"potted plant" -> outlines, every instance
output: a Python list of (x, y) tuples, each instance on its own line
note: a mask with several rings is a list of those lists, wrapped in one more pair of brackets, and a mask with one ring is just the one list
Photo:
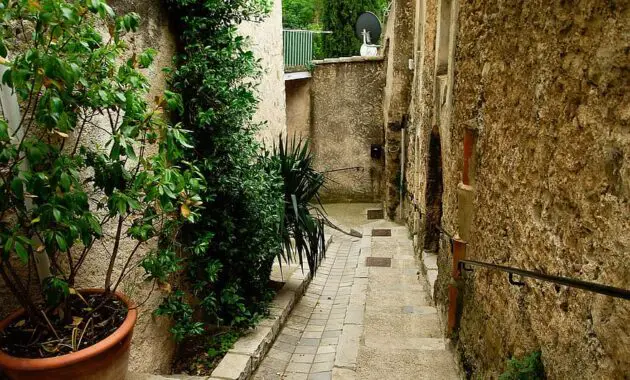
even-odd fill
[[(153, 280), (162, 280), (179, 266), (174, 243), (180, 224), (195, 220), (200, 202), (196, 193), (204, 184), (195, 167), (180, 163), (183, 149), (188, 147), (185, 130), (165, 122), (164, 113), (182, 111), (181, 98), (168, 91), (151, 105), (146, 100), (150, 84), (139, 70), (150, 66), (156, 52), (150, 49), (137, 54), (128, 52), (124, 36), (138, 28), (139, 16), (133, 13), (117, 16), (104, 0), (0, 0), (0, 68), (2, 82), (0, 124), (0, 278), (23, 308), (0, 322), (0, 367), (11, 379), (121, 379), (125, 377), (129, 347), (137, 312), (128, 299), (117, 290), (127, 275), (141, 264)], [(102, 289), (78, 289), (81, 270), (94, 255), (106, 255)], [(149, 250), (145, 259), (136, 257)]]

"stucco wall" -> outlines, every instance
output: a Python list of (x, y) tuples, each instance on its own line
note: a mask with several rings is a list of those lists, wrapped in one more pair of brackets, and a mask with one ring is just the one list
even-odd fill
[[(416, 46), (420, 47), (412, 92), (411, 123), (418, 134), (407, 142), (415, 151), (407, 169), (415, 183), (408, 186), (421, 212), (416, 212), (407, 204), (408, 224), (418, 233), (417, 246), (421, 251), (427, 228), (427, 166), (430, 159), (429, 143), (432, 127), (437, 124), (440, 140), (443, 193), (440, 225), (452, 234), (467, 234), (469, 258), (630, 289), (630, 206), (630, 74), (630, 23), (630, 10), (627, 2), (582, 1), (570, 2), (534, 0), (520, 3), (485, 0), (452, 3), (451, 23), (439, 25), (440, 1), (419, 0)], [(525, 287), (511, 287), (505, 274), (478, 269), (463, 283), (463, 306), (456, 342), (467, 371), (483, 378), (494, 378), (505, 369), (506, 359), (540, 350), (549, 379), (619, 379), (630, 374), (630, 306), (629, 302), (529, 279)], [(476, 136), (471, 173), (470, 231), (466, 232), (466, 220), (458, 218), (458, 186), (462, 180), (463, 135), (467, 129)], [(440, 238), (436, 300), (441, 307), (447, 304), (446, 290), (450, 281), (451, 261), (449, 240), (443, 234)], [(449, 68), (444, 72), (435, 61), (436, 35), (443, 27), (450, 27)]]
[[(166, 372), (170, 370), (170, 362), (175, 345), (168, 330), (170, 324), (168, 320), (154, 318), (151, 313), (161, 301), (162, 295), (159, 290), (151, 291), (151, 286), (142, 282), (143, 270), (137, 268), (122, 283), (119, 289), (131, 297), (136, 304), (142, 304), (134, 334), (130, 360), (131, 371), (150, 372)], [(158, 51), (154, 64), (151, 69), (143, 70), (148, 78), (152, 89), (147, 99), (151, 99), (165, 89), (165, 77), (161, 70), (163, 67), (170, 66), (175, 52), (175, 41), (168, 29), (168, 17), (158, 1), (140, 1), (132, 2), (120, 0), (112, 0), (108, 3), (120, 14), (133, 11), (141, 15), (141, 24), (139, 32), (128, 38), (129, 54), (139, 53), (150, 46)], [(96, 244), (81, 269), (75, 285), (80, 288), (103, 287), (113, 241), (108, 237), (103, 239), (103, 245)], [(0, 317), (4, 317), (18, 306), (3, 284), (0, 293)], [(123, 238), (118, 265), (114, 270), (115, 281), (125, 261), (134, 246), (132, 241)], [(106, 136), (93, 128), (92, 134), (85, 132), (83, 138), (84, 144), (106, 141)], [(138, 251), (135, 260), (139, 259), (155, 246), (155, 241), (141, 247)], [(111, 224), (103, 228), (105, 234), (112, 237), (115, 233), (115, 226)], [(103, 120), (103, 125), (110, 125)]]
[(249, 22), (241, 24), (238, 31), (243, 35), (251, 38), (251, 49), (256, 57), (260, 59), (263, 71), (258, 88), (258, 97), (260, 102), (254, 120), (256, 122), (263, 122), (267, 124), (259, 131), (259, 138), (269, 145), (276, 140), (281, 133), (286, 133), (287, 129), (286, 125), (285, 102), (282, 24), (282, 0), (275, 0), (269, 16), (262, 22)]
[[(170, 370), (171, 359), (175, 349), (175, 344), (168, 330), (171, 324), (168, 319), (154, 317), (152, 313), (162, 301), (164, 293), (143, 281), (144, 270), (137, 268), (121, 285), (121, 290), (132, 298), (137, 304), (141, 304), (133, 339), (130, 360), (130, 370), (136, 372), (148, 372), (163, 373)], [(166, 87), (166, 79), (161, 69), (172, 65), (172, 59), (176, 51), (174, 36), (170, 33), (168, 15), (159, 1), (144, 0), (140, 1), (110, 0), (109, 4), (120, 14), (130, 12), (137, 12), (141, 18), (141, 28), (130, 41), (130, 49), (138, 53), (150, 46), (159, 52), (152, 67), (144, 72), (150, 82), (151, 88), (149, 99), (162, 92)], [(102, 286), (109, 256), (105, 251), (98, 252), (99, 248), (84, 265), (84, 273), (78, 281), (84, 286)], [(125, 255), (118, 262), (117, 271), (121, 270), (124, 263), (124, 258), (133, 248), (133, 243), (127, 240), (122, 243)], [(138, 259), (150, 251), (156, 242), (144, 246), (139, 250)], [(108, 229), (115, 231), (113, 224)], [(94, 141), (98, 141), (98, 137), (93, 135)]]
[[(162, 301), (164, 293), (150, 284), (143, 281), (144, 270), (138, 267), (121, 283), (120, 290), (131, 298), (136, 304), (140, 304), (137, 323), (134, 332), (130, 357), (130, 370), (134, 372), (144, 372), (165, 373), (170, 370), (172, 356), (175, 349), (175, 344), (168, 330), (171, 324), (168, 319), (154, 317), (152, 313)], [(153, 48), (159, 52), (152, 67), (143, 72), (149, 80), (151, 88), (148, 98), (152, 99), (166, 88), (166, 80), (161, 68), (172, 66), (172, 59), (176, 51), (175, 39), (169, 30), (169, 22), (168, 15), (160, 1), (148, 0), (130, 2), (123, 0), (110, 0), (109, 4), (120, 14), (135, 12), (141, 16), (141, 28), (128, 40), (130, 52), (138, 53), (148, 48)], [(102, 287), (109, 260), (109, 253), (114, 241), (106, 237), (103, 246), (95, 245), (94, 251), (83, 266), (83, 272), (76, 282), (82, 287)], [(123, 239), (121, 243), (121, 255), (114, 270), (115, 276), (122, 268), (128, 255), (135, 245), (130, 239)], [(155, 247), (156, 242), (150, 242), (139, 249), (134, 262), (138, 261)], [(115, 233), (115, 223), (112, 222), (104, 228), (112, 237)], [(86, 141), (99, 141), (104, 139), (102, 135), (87, 136)]]
[(327, 171), (357, 167), (358, 169), (330, 172), (326, 174), (325, 190), (320, 194), (325, 202), (370, 202), (379, 201), (381, 197), (382, 167), (382, 159), (372, 159), (370, 154), (371, 144), (383, 145), (383, 129), (382, 98), (385, 78), (382, 58), (357, 57), (327, 60), (318, 62), (311, 80), (311, 131), (312, 147), (316, 157), (316, 170)]
[(311, 130), (311, 80), (308, 78), (297, 80), (289, 80), (285, 82), (287, 131), (289, 137), (304, 138), (310, 138)]

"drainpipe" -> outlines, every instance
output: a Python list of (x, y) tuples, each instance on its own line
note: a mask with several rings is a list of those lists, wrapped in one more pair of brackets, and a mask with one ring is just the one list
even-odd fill
[[(19, 141), (23, 140), (25, 132), (25, 128), (18, 129), (20, 121), (20, 112), (17, 97), (15, 93), (11, 87), (1, 84), (0, 89), (0, 102), (2, 109), (3, 116), (8, 123), (8, 129), (10, 137)], [(50, 269), (50, 260), (44, 249), (40, 253), (37, 249), (33, 249), (33, 255), (38, 275), (41, 283), (46, 278), (52, 276)], [(27, 212), (31, 211), (33, 207), (32, 199), (26, 197), (24, 201)], [(23, 172), (27, 171), (29, 166), (28, 162), (25, 158), (20, 164), (20, 170)], [(4, 64), (0, 64), (0, 78), (2, 78), (7, 68)], [(39, 247), (43, 244), (36, 235), (33, 239)]]
[(399, 219), (402, 220), (403, 218), (403, 194), (404, 190), (405, 166), (405, 133), (406, 129), (404, 126), (401, 130), (401, 142), (400, 146), (401, 154), (400, 182), (399, 195)]

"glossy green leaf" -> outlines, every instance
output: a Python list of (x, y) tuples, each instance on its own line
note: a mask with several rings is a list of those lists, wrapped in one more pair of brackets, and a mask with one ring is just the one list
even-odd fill
[(17, 255), (20, 260), (25, 264), (28, 262), (28, 251), (20, 241), (15, 241), (14, 248)]
[(55, 221), (60, 222), (62, 217), (61, 212), (60, 210), (56, 208), (52, 208), (52, 210), (53, 216)]
[(14, 178), (11, 182), (11, 189), (14, 195), (17, 199), (22, 200), (24, 199), (24, 190), (23, 181), (19, 178)]
[(57, 245), (60, 251), (64, 252), (68, 250), (68, 248), (66, 240), (61, 234), (57, 233), (55, 235), (55, 239), (57, 243)]
[(139, 55), (139, 62), (141, 67), (144, 68), (148, 68), (152, 64), (157, 53), (156, 49), (149, 48), (145, 50)]

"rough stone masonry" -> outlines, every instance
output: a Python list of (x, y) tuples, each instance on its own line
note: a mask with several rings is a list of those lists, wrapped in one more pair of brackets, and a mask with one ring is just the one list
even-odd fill
[[(427, 242), (438, 227), (467, 241), (467, 258), (630, 289), (630, 2), (626, 1), (546, 1), (508, 2), (496, 0), (416, 0), (415, 7), (414, 73), (409, 126), (404, 143), (407, 159), (405, 170), (407, 198), (403, 205), (405, 218), (415, 236), (417, 253), (433, 248)], [(540, 350), (548, 378), (619, 379), (630, 374), (630, 302), (529, 279), (523, 288), (509, 285), (506, 274), (478, 269), (462, 285), (463, 298), (456, 343), (467, 373), (492, 378), (504, 371), (506, 360)], [(438, 278), (435, 291), (436, 302), (446, 311), (452, 263), (450, 238), (438, 230)], [(470, 155), (464, 165), (464, 141), (466, 135), (472, 140)], [(438, 194), (429, 190), (436, 174), (442, 189)], [(437, 217), (430, 215), (433, 207), (439, 206)]]

